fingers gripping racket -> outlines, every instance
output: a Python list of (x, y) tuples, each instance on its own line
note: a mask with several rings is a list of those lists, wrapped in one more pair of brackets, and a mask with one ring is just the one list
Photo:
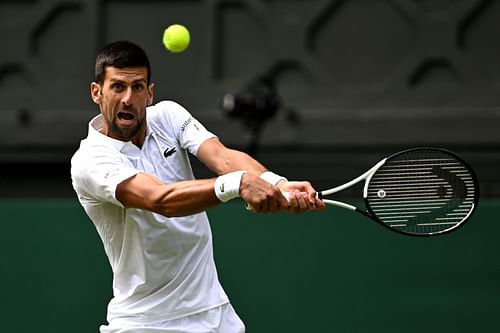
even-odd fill
[[(406, 234), (421, 236), (429, 236), (442, 234), (454, 230), (463, 224), (471, 215), (477, 206), (479, 191), (477, 179), (473, 171), (465, 162), (452, 152), (446, 150), (434, 148), (415, 148), (397, 153), (381, 160), (365, 173), (345, 184), (318, 193), (318, 197), (328, 204), (358, 212), (394, 231)], [(364, 180), (364, 186), (363, 195), (365, 210), (346, 203), (325, 198), (327, 196), (337, 193)]]

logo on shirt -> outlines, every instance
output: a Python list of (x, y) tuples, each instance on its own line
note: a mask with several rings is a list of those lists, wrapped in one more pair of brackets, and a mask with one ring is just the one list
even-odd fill
[(185, 121), (181, 127), (181, 131), (183, 132), (185, 131), (187, 126), (192, 123), (196, 130), (200, 130), (196, 123), (196, 122), (193, 117), (191, 117)]
[(176, 152), (176, 147), (170, 147), (166, 149), (165, 150), (163, 153), (164, 157), (167, 158), (172, 155)]
[(109, 178), (109, 176), (113, 173), (117, 172), (120, 169), (118, 168), (113, 168), (115, 169), (108, 170), (105, 172), (104, 177), (105, 179)]
[(186, 127), (193, 121), (193, 117), (191, 117), (185, 121), (181, 127), (181, 131), (185, 131)]

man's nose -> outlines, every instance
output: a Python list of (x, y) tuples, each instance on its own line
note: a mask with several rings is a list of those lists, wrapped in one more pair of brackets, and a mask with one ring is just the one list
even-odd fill
[(132, 90), (129, 86), (124, 92), (121, 100), (122, 104), (127, 105), (129, 105), (131, 100), (132, 94)]

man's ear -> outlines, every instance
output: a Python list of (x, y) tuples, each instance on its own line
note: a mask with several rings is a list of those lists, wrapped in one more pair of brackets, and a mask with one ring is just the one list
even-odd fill
[(98, 83), (94, 82), (92, 82), (90, 86), (90, 90), (92, 99), (96, 104), (100, 104), (102, 95), (101, 87)]
[(147, 104), (148, 106), (153, 104), (154, 90), (154, 85), (155, 84), (151, 83), (148, 88), (148, 93)]

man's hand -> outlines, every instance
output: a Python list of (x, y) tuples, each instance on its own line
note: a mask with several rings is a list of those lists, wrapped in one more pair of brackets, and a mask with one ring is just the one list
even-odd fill
[(263, 213), (270, 213), (290, 209), (290, 204), (282, 193), (279, 187), (271, 185), (254, 174), (247, 172), (242, 177), (240, 185), (240, 196), (251, 207), (254, 212)]
[(289, 205), (288, 211), (295, 213), (299, 213), (307, 211), (316, 210), (325, 210), (325, 206), (324, 202), (317, 197), (317, 192), (308, 181), (280, 181), (277, 185), (283, 193), (287, 193)]
[(282, 211), (287, 211), (293, 213), (301, 213), (306, 211), (319, 210), (324, 211), (325, 205), (323, 201), (317, 198), (316, 191), (308, 181), (280, 181), (275, 187), (251, 173), (247, 173), (242, 176), (240, 187), (240, 195), (250, 206), (254, 212), (267, 213)]

